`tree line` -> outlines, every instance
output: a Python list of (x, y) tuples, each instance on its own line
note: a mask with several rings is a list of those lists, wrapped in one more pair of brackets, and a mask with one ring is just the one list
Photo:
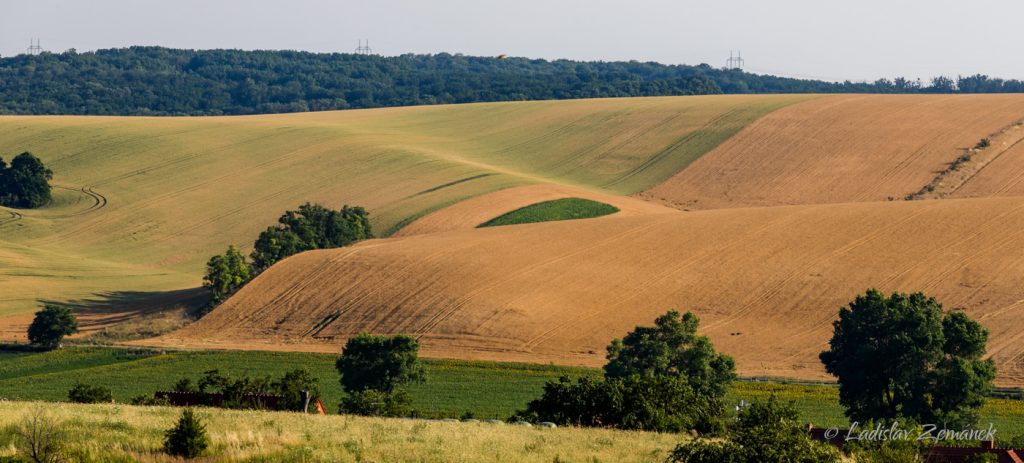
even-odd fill
[(445, 54), (385, 56), (289, 51), (189, 50), (138, 46), (77, 54), (75, 50), (0, 58), (0, 114), (185, 115), (224, 115), (312, 111), (451, 103), (616, 97), (758, 93), (983, 93), (1024, 92), (1024, 82), (978, 75), (953, 78), (939, 76), (927, 82), (902, 78), (859, 83), (787, 78), (712, 67), (708, 65), (668, 65), (652, 62), (595, 62), (471, 56)]

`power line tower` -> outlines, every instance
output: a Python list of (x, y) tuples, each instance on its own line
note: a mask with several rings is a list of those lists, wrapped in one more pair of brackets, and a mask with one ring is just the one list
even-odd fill
[(732, 50), (730, 52), (730, 56), (727, 61), (726, 68), (729, 69), (742, 69), (744, 66), (744, 61), (741, 56), (741, 52), (737, 51), (735, 57)]
[(40, 38), (30, 39), (30, 45), (27, 49), (27, 53), (30, 55), (37, 55), (41, 53), (42, 49), (40, 45)]
[(367, 55), (372, 54), (372, 50), (368, 44), (368, 40), (365, 41), (365, 44), (361, 39), (358, 46), (355, 51), (356, 54)]

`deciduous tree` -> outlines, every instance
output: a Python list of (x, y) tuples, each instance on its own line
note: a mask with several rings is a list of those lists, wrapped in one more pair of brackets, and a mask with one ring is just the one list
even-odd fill
[(986, 395), (991, 390), (996, 373), (992, 359), (982, 359), (989, 332), (962, 312), (955, 311), (945, 314), (937, 301), (920, 293), (907, 294), (895, 293), (888, 297), (872, 288), (839, 311), (839, 319), (833, 323), (834, 331), (829, 350), (821, 353), (820, 358), (828, 372), (836, 376), (840, 386), (840, 401), (851, 419), (859, 421), (878, 420), (887, 421), (901, 417), (909, 418), (919, 423), (940, 424), (953, 427), (973, 424)]
[(632, 375), (649, 376), (663, 375), (684, 377), (697, 392), (722, 398), (735, 377), (735, 362), (731, 357), (716, 352), (708, 337), (696, 335), (700, 320), (695, 314), (688, 312), (682, 316), (676, 311), (671, 311), (655, 319), (655, 326), (638, 326), (621, 340), (615, 339), (607, 349), (608, 362), (603, 369), (607, 377), (623, 377)]
[(36, 312), (35, 317), (29, 327), (27, 333), (29, 341), (33, 344), (49, 349), (57, 348), (64, 337), (78, 332), (78, 322), (70, 308), (50, 304), (46, 304), (41, 311)]

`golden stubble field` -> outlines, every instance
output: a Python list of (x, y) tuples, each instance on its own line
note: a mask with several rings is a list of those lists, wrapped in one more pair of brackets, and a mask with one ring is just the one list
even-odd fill
[(207, 317), (157, 341), (165, 345), (221, 348), (337, 350), (344, 339), (361, 331), (418, 335), (430, 356), (601, 365), (608, 341), (670, 309), (693, 310), (703, 318), (703, 329), (722, 350), (736, 357), (741, 374), (825, 379), (817, 354), (825, 347), (837, 309), (870, 286), (887, 291), (923, 291), (937, 297), (950, 309), (963, 308), (993, 331), (989, 349), (999, 365), (1001, 384), (1024, 384), (1023, 344), (1024, 300), (1024, 198), (989, 198), (983, 199), (822, 205), (612, 216), (595, 219), (464, 230), (371, 241), (346, 249), (309, 252), (290, 258), (266, 272)]

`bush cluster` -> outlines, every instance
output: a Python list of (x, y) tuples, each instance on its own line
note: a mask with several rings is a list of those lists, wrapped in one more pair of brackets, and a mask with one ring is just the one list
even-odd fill
[(263, 404), (246, 399), (247, 396), (272, 395), (279, 395), (283, 397), (278, 404), (281, 410), (302, 411), (305, 405), (302, 392), (307, 390), (311, 397), (319, 396), (318, 380), (306, 369), (299, 368), (285, 373), (277, 380), (268, 376), (253, 378), (246, 376), (235, 378), (223, 375), (217, 369), (206, 371), (198, 381), (194, 382), (189, 378), (181, 378), (175, 385), (173, 389), (178, 392), (206, 392), (223, 394), (225, 398), (221, 406), (228, 408), (263, 408)]
[(113, 402), (113, 397), (110, 389), (102, 386), (92, 386), (81, 383), (77, 383), (68, 391), (68, 398), (71, 402), (91, 404), (92, 403), (108, 403)]
[[(213, 256), (208, 262), (203, 286), (211, 290), (214, 304), (222, 301), (240, 288), (257, 274), (284, 258), (307, 250), (336, 248), (352, 244), (360, 240), (374, 238), (367, 211), (361, 207), (344, 206), (337, 211), (315, 204), (305, 203), (296, 210), (287, 211), (278, 219), (278, 225), (269, 227), (259, 235), (254, 244), (250, 263), (236, 246), (231, 245), (223, 255)], [(212, 308), (211, 304), (201, 311), (200, 316)]]
[(700, 319), (691, 312), (681, 315), (674, 310), (655, 319), (655, 326), (638, 326), (623, 339), (616, 339), (609, 345), (604, 379), (580, 378), (575, 383), (566, 378), (546, 384), (541, 397), (529, 403), (525, 409), (514, 414), (509, 420), (546, 421), (564, 425), (596, 426), (668, 432), (677, 432), (695, 430), (702, 433), (714, 433), (722, 430), (723, 398), (735, 376), (733, 358), (716, 352), (707, 337), (696, 335)]
[(841, 459), (838, 451), (829, 444), (813, 441), (799, 421), (798, 414), (792, 403), (783, 404), (773, 397), (765, 402), (755, 402), (740, 412), (736, 422), (729, 426), (725, 440), (714, 440), (697, 439), (678, 445), (667, 461), (671, 463), (752, 463), (775, 462), (800, 463), (838, 463)]

